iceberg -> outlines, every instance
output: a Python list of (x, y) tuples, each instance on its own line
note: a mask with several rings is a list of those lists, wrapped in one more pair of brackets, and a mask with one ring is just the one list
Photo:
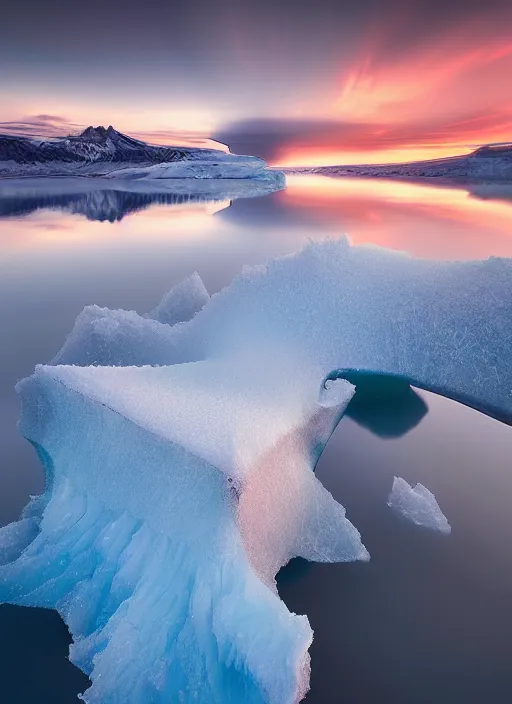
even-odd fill
[(19, 521), (0, 530), (0, 601), (58, 609), (74, 637), (69, 658), (91, 677), (92, 686), (82, 696), (88, 704), (195, 702), (213, 704), (292, 704), (304, 698), (309, 686), (309, 648), (313, 636), (307, 617), (290, 613), (277, 595), (275, 573), (294, 556), (323, 562), (369, 560), (361, 535), (313, 472), (324, 446), (352, 400), (361, 374), (387, 374), (455, 398), (507, 421), (512, 418), (512, 371), (509, 362), (512, 308), (512, 268), (509, 260), (463, 263), (429, 262), (372, 247), (354, 247), (346, 238), (310, 245), (299, 253), (243, 270), (228, 287), (210, 298), (197, 273), (172, 289), (149, 314), (88, 306), (80, 315), (58, 355), (17, 386), (23, 404), (19, 430), (35, 447), (48, 475), (45, 493), (30, 502)]
[[(308, 689), (308, 648), (313, 637), (307, 619), (289, 613), (276, 594), (274, 575), (294, 555), (322, 561), (369, 559), (359, 534), (311, 470), (311, 462), (325, 436), (332, 430), (354, 392), (351, 384), (339, 380), (332, 391), (321, 391), (321, 403), (307, 404), (299, 388), (290, 387), (280, 369), (269, 377), (268, 358), (250, 366), (217, 360), (163, 367), (94, 367), (56, 366), (38, 367), (34, 375), (19, 385), (23, 401), (21, 431), (37, 448), (48, 475), (47, 493), (26, 511), (21, 522), (1, 530), (0, 539), (6, 548), (0, 569), (0, 600), (12, 603), (58, 609), (74, 637), (70, 658), (90, 676), (93, 685), (84, 695), (85, 702), (270, 702), (278, 704), (299, 701)], [(21, 555), (11, 561), (16, 544)]]
[[(169, 327), (144, 318), (133, 311), (111, 310), (94, 306), (84, 309), (53, 364), (104, 365), (161, 365), (236, 355), (241, 358), (266, 345), (278, 349), (288, 361), (289, 375), (295, 374), (294, 383), (308, 385), (316, 395), (318, 379), (355, 378), (362, 375), (387, 375), (408, 381), (412, 386), (442, 394), (511, 424), (512, 420), (512, 368), (508, 362), (512, 340), (512, 259), (492, 257), (485, 261), (453, 262), (422, 260), (397, 252), (370, 246), (352, 246), (347, 238), (308, 245), (299, 254), (275, 259), (264, 266), (248, 267), (187, 323)], [(296, 370), (293, 365), (298, 359), (305, 363)]]
[(388, 498), (388, 505), (399, 514), (416, 525), (435, 530), (444, 534), (451, 534), (451, 528), (446, 517), (442, 512), (433, 493), (419, 482), (413, 487), (400, 477), (394, 477), (392, 488)]
[(194, 272), (193, 274), (186, 278), (166, 293), (160, 302), (146, 317), (151, 318), (165, 324), (172, 325), (179, 322), (185, 322), (191, 319), (194, 315), (206, 305), (210, 298), (205, 286), (198, 273)]
[(140, 179), (248, 179), (246, 178), (264, 180), (274, 183), (280, 188), (284, 187), (285, 177), (283, 172), (268, 168), (266, 162), (256, 157), (227, 154), (219, 154), (217, 158), (163, 163), (145, 166), (123, 167), (106, 173), (105, 178)]

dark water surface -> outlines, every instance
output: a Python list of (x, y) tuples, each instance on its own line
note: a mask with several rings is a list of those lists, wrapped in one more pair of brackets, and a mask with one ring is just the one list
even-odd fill
[[(360, 401), (341, 422), (319, 461), (317, 474), (361, 532), (372, 558), (369, 564), (318, 565), (295, 560), (278, 575), (279, 592), (292, 611), (308, 614), (314, 633), (310, 703), (482, 704), (512, 701), (512, 566), (509, 557), (512, 532), (512, 429), (448, 399), (407, 388), (396, 389), (378, 403)], [(0, 525), (15, 520), (29, 496), (43, 490), (43, 475), (30, 445), (16, 434), (18, 406), (13, 384), (56, 353), (80, 310), (88, 303), (146, 311), (151, 309), (165, 291), (197, 268), (210, 293), (227, 284), (243, 264), (261, 263), (270, 257), (298, 250), (307, 240), (348, 233), (355, 243), (369, 242), (435, 258), (483, 258), (491, 255), (512, 256), (512, 200), (507, 192), (477, 192), (413, 184), (314, 177), (291, 177), (287, 191), (266, 197), (206, 203), (143, 198), (124, 199), (105, 194), (100, 201), (85, 197), (36, 199), (0, 201), (0, 420), (2, 447), (0, 470)], [(0, 672), (3, 704), (68, 704), (88, 685), (85, 677), (65, 659), (70, 637), (56, 613), (0, 605)], [(432, 534), (396, 517), (385, 504), (394, 474), (426, 485), (435, 495), (453, 527), (451, 536)]]
[[(322, 455), (317, 470), (318, 477), (338, 501), (346, 505), (348, 518), (357, 526), (372, 557), (369, 564), (319, 565), (297, 560), (281, 571), (278, 580), (280, 593), (290, 610), (308, 614), (313, 630), (311, 692), (306, 702), (391, 702), (422, 704), (481, 704), (512, 701), (512, 669), (509, 662), (512, 643), (512, 565), (510, 560), (512, 476), (512, 429), (448, 399), (418, 391), (429, 410), (416, 427), (399, 438), (383, 438), (344, 417)], [(434, 492), (453, 529), (449, 537), (418, 528), (393, 514), (385, 503), (395, 474), (413, 484), (419, 481)]]

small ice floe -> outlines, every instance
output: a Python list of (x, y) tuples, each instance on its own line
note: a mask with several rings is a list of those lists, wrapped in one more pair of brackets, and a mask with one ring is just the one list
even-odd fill
[(441, 510), (433, 493), (419, 482), (413, 487), (400, 477), (394, 477), (393, 485), (387, 503), (393, 509), (415, 524), (421, 526), (447, 534), (451, 533), (451, 527), (447, 519)]

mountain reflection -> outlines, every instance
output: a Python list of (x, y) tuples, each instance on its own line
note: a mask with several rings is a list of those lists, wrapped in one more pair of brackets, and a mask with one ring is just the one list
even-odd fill
[(148, 208), (153, 205), (176, 205), (211, 202), (215, 204), (216, 200), (208, 200), (204, 195), (198, 194), (164, 193), (137, 193), (112, 190), (106, 190), (81, 193), (55, 194), (41, 194), (5, 197), (0, 196), (0, 217), (26, 216), (42, 209), (54, 209), (85, 216), (88, 220), (113, 223), (121, 220), (126, 216)]
[(0, 218), (25, 217), (39, 210), (51, 209), (84, 216), (90, 221), (117, 223), (127, 216), (156, 205), (200, 205), (211, 204), (214, 212), (229, 206), (234, 199), (265, 195), (276, 190), (275, 184), (248, 179), (168, 179), (159, 181), (65, 178), (61, 179), (7, 179), (0, 182)]

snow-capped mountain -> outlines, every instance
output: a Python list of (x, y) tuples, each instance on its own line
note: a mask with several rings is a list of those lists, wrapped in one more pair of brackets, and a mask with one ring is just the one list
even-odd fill
[(118, 132), (111, 126), (107, 127), (87, 127), (80, 135), (48, 139), (0, 135), (0, 178), (70, 176), (108, 177), (117, 180), (162, 180), (195, 179), (199, 180), (228, 179), (256, 180), (272, 183), (274, 190), (284, 187), (285, 180), (282, 172), (269, 169), (264, 161), (256, 157), (237, 155), (214, 149), (151, 145)]
[(219, 157), (223, 152), (215, 150), (150, 145), (142, 141), (131, 138), (117, 131), (111, 126), (107, 127), (87, 127), (80, 135), (45, 140), (7, 135), (0, 135), (0, 174), (5, 170), (6, 164), (10, 163), (9, 171), (12, 172), (14, 164), (18, 165), (22, 171), (31, 170), (26, 167), (38, 167), (58, 163), (84, 167), (105, 162), (118, 165), (126, 163), (150, 165), (159, 163)]
[(284, 169), (288, 173), (313, 173), (330, 176), (347, 176), (414, 179), (423, 178), (438, 178), (461, 182), (497, 181), (504, 182), (512, 182), (512, 144), (482, 146), (468, 155), (425, 161), (400, 164), (366, 165), (349, 165), (294, 168)]
[[(285, 175), (280, 171), (269, 169), (264, 161), (256, 157), (231, 154), (220, 150), (188, 147), (151, 145), (118, 132), (111, 126), (107, 127), (87, 127), (80, 135), (49, 139), (37, 139), (26, 137), (0, 135), (0, 179), (11, 179), (19, 177), (104, 177), (117, 181), (175, 182), (181, 180), (203, 182), (217, 180), (230, 180), (257, 181), (277, 191), (285, 186)], [(202, 190), (203, 186), (194, 186), (193, 191)]]

